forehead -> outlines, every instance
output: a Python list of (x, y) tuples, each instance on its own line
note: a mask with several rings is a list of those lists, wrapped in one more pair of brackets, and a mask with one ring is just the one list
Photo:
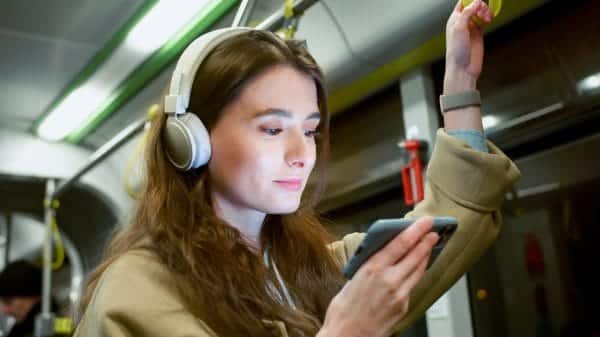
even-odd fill
[(301, 72), (288, 65), (279, 65), (270, 68), (248, 82), (242, 90), (237, 100), (237, 104), (243, 107), (244, 111), (249, 114), (255, 113), (258, 110), (273, 109), (271, 108), (283, 109), (301, 117), (306, 115), (307, 116), (319, 111), (316, 84), (311, 76)]

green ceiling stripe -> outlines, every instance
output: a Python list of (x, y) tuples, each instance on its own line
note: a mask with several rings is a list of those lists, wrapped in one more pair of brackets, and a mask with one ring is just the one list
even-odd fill
[(29, 132), (34, 133), (46, 116), (54, 109), (72, 92), (82, 84), (111, 56), (114, 51), (122, 42), (126, 38), (128, 34), (154, 5), (156, 4), (157, 0), (146, 0), (139, 7), (132, 16), (110, 39), (91, 59), (86, 65), (60, 92), (57, 96), (34, 122)]
[(111, 96), (100, 110), (100, 112), (93, 117), (91, 121), (87, 122), (85, 127), (70, 134), (65, 140), (75, 143), (78, 143), (95, 129), (109, 116), (124, 105), (141, 90), (179, 55), (188, 44), (210, 27), (234, 6), (240, 0), (221, 0), (209, 14), (183, 28), (180, 34), (168, 42), (134, 70), (113, 92)]
[[(329, 98), (329, 108), (332, 113), (337, 113), (355, 104), (368, 95), (388, 85), (394, 81), (397, 81), (402, 74), (416, 67), (430, 63), (444, 56), (445, 50), (445, 33), (440, 33), (413, 50), (387, 64), (382, 66), (371, 73), (353, 82), (346, 86), (333, 91)], [(546, 0), (520, 0), (518, 1), (504, 1), (502, 11), (489, 30), (493, 30), (543, 4)]]

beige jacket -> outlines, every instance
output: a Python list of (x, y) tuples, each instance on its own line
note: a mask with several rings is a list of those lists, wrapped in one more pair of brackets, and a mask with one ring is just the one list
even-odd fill
[[(514, 163), (492, 144), (488, 143), (490, 153), (478, 152), (441, 130), (437, 133), (437, 143), (427, 170), (427, 182), (424, 200), (406, 217), (415, 218), (423, 215), (454, 216), (460, 221), (458, 229), (411, 295), (410, 311), (397, 325), (398, 330), (404, 330), (421, 317), (429, 306), (457, 281), (473, 264), (497, 237), (501, 222), (500, 208), (507, 190), (518, 178), (520, 174)], [(205, 323), (186, 312), (171, 281), (168, 271), (149, 253), (133, 251), (118, 259), (102, 276), (91, 302), (75, 332), (75, 337), (207, 337), (216, 335)], [(364, 235), (355, 232), (330, 245), (332, 251), (344, 261), (350, 257)], [(283, 337), (288, 336), (284, 322), (270, 321), (270, 325)]]

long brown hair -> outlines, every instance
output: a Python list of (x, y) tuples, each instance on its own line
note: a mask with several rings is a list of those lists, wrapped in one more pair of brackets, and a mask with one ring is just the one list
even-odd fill
[(267, 215), (261, 234), (263, 248), (267, 246), (299, 310), (295, 310), (272, 298), (268, 293), (265, 285), (270, 282), (279, 287), (272, 271), (264, 266), (263, 259), (248, 247), (239, 231), (217, 217), (210, 201), (210, 188), (205, 167), (187, 172), (179, 172), (167, 161), (162, 135), (166, 117), (164, 113), (152, 126), (149, 132), (146, 153), (146, 177), (144, 189), (131, 224), (119, 232), (108, 247), (103, 263), (90, 275), (81, 306), (82, 312), (87, 307), (101, 275), (116, 259), (133, 249), (145, 248), (154, 253), (171, 272), (188, 310), (205, 322), (221, 336), (272, 336), (272, 331), (264, 324), (263, 319), (284, 321), (292, 335), (314, 336), (322, 324), (328, 304), (343, 284), (339, 262), (332, 256), (327, 247), (330, 237), (313, 212), (313, 208), (324, 186), (324, 169), (328, 150), (329, 117), (321, 71), (314, 60), (301, 44), (291, 41), (284, 41), (271, 32), (253, 31), (229, 39), (217, 46), (202, 63), (193, 85), (189, 110), (197, 114), (211, 131), (225, 106), (236, 98), (247, 83), (271, 67), (285, 64), (311, 76), (316, 84), (319, 108), (321, 113), (320, 135), (317, 139), (317, 158), (316, 171), (318, 183), (310, 198), (304, 198), (297, 212), (287, 215)]

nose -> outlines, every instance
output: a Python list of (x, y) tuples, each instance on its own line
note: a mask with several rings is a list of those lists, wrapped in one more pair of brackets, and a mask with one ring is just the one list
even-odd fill
[(304, 133), (301, 129), (300, 132), (296, 132), (290, 133), (287, 143), (287, 147), (285, 156), (285, 160), (289, 167), (293, 167), (300, 168), (304, 168), (307, 162), (309, 153), (309, 149), (308, 138), (304, 134)]

